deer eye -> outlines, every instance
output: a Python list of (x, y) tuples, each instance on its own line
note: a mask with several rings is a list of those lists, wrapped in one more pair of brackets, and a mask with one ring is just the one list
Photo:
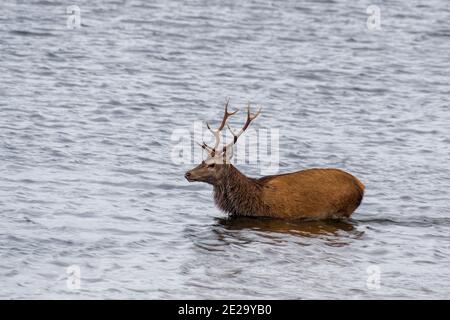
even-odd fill
[(213, 164), (209, 164), (208, 167), (209, 168), (214, 168), (215, 167), (215, 163), (211, 163)]

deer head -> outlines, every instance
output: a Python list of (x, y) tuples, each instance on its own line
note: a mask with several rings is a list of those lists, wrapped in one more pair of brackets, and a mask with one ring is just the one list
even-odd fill
[[(238, 139), (249, 126), (252, 121), (261, 113), (261, 107), (256, 114), (252, 115), (250, 111), (250, 105), (247, 106), (247, 118), (245, 124), (238, 133), (235, 133), (227, 123), (227, 119), (238, 111), (228, 112), (229, 101), (227, 101), (223, 118), (221, 123), (218, 129), (213, 130), (208, 123), (206, 124), (208, 129), (215, 137), (215, 143), (214, 147), (210, 147), (204, 142), (200, 144), (201, 148), (207, 151), (208, 155), (206, 159), (200, 164), (186, 173), (185, 177), (189, 182), (198, 181), (205, 182), (214, 185), (223, 178), (229, 165), (231, 165), (231, 160), (233, 156), (233, 147), (236, 143)], [(222, 129), (223, 130), (226, 124), (233, 136), (233, 140), (229, 143), (219, 148)]]

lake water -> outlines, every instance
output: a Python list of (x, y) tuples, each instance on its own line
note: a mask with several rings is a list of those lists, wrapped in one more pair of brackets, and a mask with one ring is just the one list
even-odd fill
[[(450, 3), (444, 0), (422, 1), (228, 1), (210, 0), (162, 1), (15, 1), (5, 0), (0, 5), (0, 298), (143, 298), (332, 299), (450, 298), (450, 112), (449, 108), (450, 80)], [(353, 173), (366, 185), (365, 198), (351, 220), (340, 222), (291, 222), (245, 219), (230, 220), (214, 206), (211, 187), (205, 184), (189, 184), (182, 175), (195, 164), (176, 164), (171, 158), (171, 134), (177, 129), (190, 129), (195, 121), (218, 121), (227, 96), (235, 109), (249, 102), (263, 106), (263, 113), (252, 126), (256, 128), (277, 128), (280, 133), (280, 173), (315, 167), (337, 167)], [(368, 30), (366, 8), (372, 4), (379, 5), (381, 30)], [(80, 8), (81, 28), (68, 29), (66, 7), (72, 4)], [(249, 176), (260, 176), (260, 164), (244, 164), (237, 167)], [(80, 272), (80, 284), (68, 272)], [(236, 126), (243, 121), (243, 112), (235, 117)]]

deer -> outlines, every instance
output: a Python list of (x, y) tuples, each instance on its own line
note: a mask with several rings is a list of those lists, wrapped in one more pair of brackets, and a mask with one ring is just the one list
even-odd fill
[[(216, 143), (212, 147), (204, 143), (198, 143), (202, 149), (207, 151), (207, 157), (199, 165), (185, 173), (185, 178), (190, 182), (203, 182), (213, 186), (214, 201), (217, 207), (232, 217), (239, 217), (270, 218), (292, 220), (303, 219), (320, 220), (349, 218), (358, 207), (363, 199), (365, 187), (356, 177), (342, 170), (333, 168), (311, 168), (295, 172), (266, 176), (259, 178), (251, 178), (240, 172), (231, 162), (233, 155), (233, 147), (252, 122), (261, 114), (262, 107), (253, 115), (250, 110), (250, 104), (247, 105), (247, 117), (245, 123), (239, 132), (234, 132), (226, 121), (239, 110), (228, 112), (228, 100), (225, 105), (224, 115), (218, 128), (214, 130), (206, 123), (207, 128), (213, 135)], [(222, 130), (227, 126), (233, 136), (232, 142), (219, 147)]]

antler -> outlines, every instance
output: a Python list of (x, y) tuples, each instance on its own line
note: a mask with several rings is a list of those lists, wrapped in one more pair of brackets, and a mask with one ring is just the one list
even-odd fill
[(223, 129), (225, 125), (227, 120), (230, 116), (235, 114), (238, 110), (237, 110), (233, 112), (228, 112), (229, 99), (228, 99), (225, 105), (225, 109), (224, 116), (222, 120), (221, 124), (217, 130), (212, 130), (209, 124), (207, 122), (206, 125), (209, 130), (214, 136), (216, 141), (215, 142), (215, 146), (212, 148), (208, 146), (204, 141), (202, 145), (201, 145), (203, 149), (207, 149), (210, 154), (211, 157), (214, 157), (216, 153), (218, 147), (220, 143), (220, 133)]
[(236, 145), (237, 140), (248, 127), (253, 120), (257, 118), (260, 114), (262, 109), (262, 107), (260, 107), (256, 114), (252, 115), (250, 111), (250, 104), (248, 104), (247, 107), (247, 119), (244, 125), (240, 131), (236, 134), (233, 131), (229, 125), (227, 123), (227, 126), (230, 131), (233, 135), (233, 141), (223, 147), (223, 151), (221, 152), (226, 152), (231, 146), (231, 149), (235, 143)]
[(210, 132), (214, 135), (215, 139), (215, 143), (214, 147), (209, 147), (203, 140), (203, 144), (196, 143), (209, 152), (210, 157), (215, 157), (220, 143), (220, 134), (226, 124), (233, 136), (233, 141), (223, 147), (220, 154), (222, 155), (226, 154), (228, 160), (232, 157), (232, 152), (234, 144), (236, 144), (237, 140), (248, 127), (252, 121), (260, 115), (262, 108), (261, 108), (253, 115), (251, 114), (250, 109), (250, 104), (247, 105), (247, 118), (245, 124), (237, 134), (233, 131), (229, 125), (228, 126), (227, 120), (230, 116), (235, 114), (238, 110), (232, 112), (228, 112), (229, 99), (228, 99), (225, 106), (225, 110), (223, 118), (221, 123), (218, 129), (213, 130), (208, 123), (206, 125)]

